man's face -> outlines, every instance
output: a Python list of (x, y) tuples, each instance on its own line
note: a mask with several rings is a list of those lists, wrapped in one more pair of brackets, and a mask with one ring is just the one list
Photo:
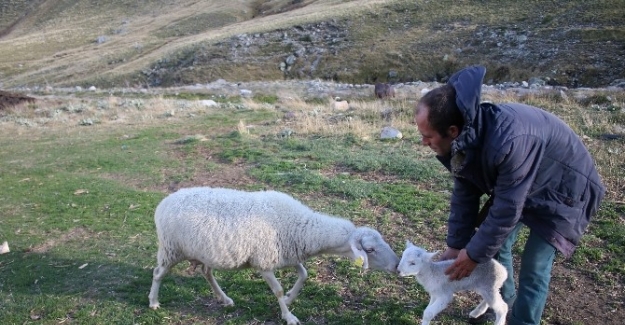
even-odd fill
[(430, 125), (428, 121), (429, 108), (423, 107), (417, 114), (415, 117), (415, 122), (417, 125), (418, 129), (422, 136), (422, 140), (423, 144), (431, 148), (438, 156), (447, 156), (451, 154), (451, 143), (458, 135), (458, 128), (454, 126), (451, 126), (446, 136), (442, 135), (433, 128)]

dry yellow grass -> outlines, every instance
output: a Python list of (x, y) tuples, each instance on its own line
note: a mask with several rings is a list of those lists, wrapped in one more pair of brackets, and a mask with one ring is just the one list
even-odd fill
[[(350, 110), (343, 112), (332, 111), (330, 96), (312, 101), (303, 97), (297, 83), (268, 82), (263, 88), (266, 94), (275, 94), (278, 99), (274, 105), (251, 98), (243, 98), (239, 104), (228, 102), (218, 104), (214, 107), (205, 106), (200, 100), (187, 100), (167, 98), (158, 93), (163, 90), (152, 89), (150, 94), (105, 95), (78, 97), (72, 94), (38, 96), (36, 104), (27, 104), (5, 110), (0, 120), (0, 128), (6, 136), (29, 136), (60, 133), (67, 135), (145, 127), (166, 123), (185, 123), (188, 119), (222, 113), (234, 109), (261, 110), (275, 114), (275, 119), (258, 124), (248, 124), (244, 118), (231, 130), (253, 137), (281, 134), (284, 130), (291, 130), (295, 135), (304, 137), (315, 136), (331, 137), (349, 134), (364, 141), (377, 140), (383, 127), (390, 126), (400, 130), (406, 138), (418, 142), (419, 136), (413, 123), (413, 111), (422, 89), (431, 89), (439, 84), (424, 84), (420, 86), (399, 88), (397, 98), (383, 101), (357, 96), (350, 98)], [(511, 92), (497, 91), (484, 91), (482, 99), (493, 102), (523, 102), (546, 109), (559, 116), (578, 133), (596, 159), (598, 168), (608, 188), (608, 198), (620, 202), (625, 202), (625, 182), (622, 159), (625, 149), (622, 141), (608, 141), (599, 139), (599, 135), (612, 133), (618, 122), (613, 121), (619, 113), (582, 106), (576, 98), (579, 91), (570, 90), (567, 95), (556, 99), (551, 95), (538, 94), (527, 96), (520, 96)], [(614, 93), (612, 104), (616, 107), (625, 107), (622, 93)], [(601, 91), (588, 91), (590, 96)]]

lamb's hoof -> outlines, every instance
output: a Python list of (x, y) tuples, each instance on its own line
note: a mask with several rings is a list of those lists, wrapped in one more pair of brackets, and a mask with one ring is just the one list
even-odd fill
[(221, 302), (223, 306), (234, 306), (234, 302), (231, 298), (227, 297), (219, 300), (221, 301)]
[(160, 304), (158, 303), (154, 303), (156, 304), (150, 304), (150, 306), (149, 307), (154, 310), (156, 310), (160, 308)]
[(496, 316), (493, 309), (492, 308), (488, 308), (483, 314), (477, 317), (469, 317), (467, 321), (470, 324), (483, 324), (487, 322), (493, 322), (496, 320)]
[(284, 316), (283, 318), (287, 323), (287, 325), (299, 325), (301, 324), (297, 317), (290, 313), (289, 314)]

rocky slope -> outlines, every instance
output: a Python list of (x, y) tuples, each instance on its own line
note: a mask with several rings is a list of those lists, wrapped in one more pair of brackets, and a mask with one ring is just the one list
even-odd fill
[(379, 36), (370, 41), (356, 40), (353, 34), (359, 25), (368, 25), (374, 14), (362, 21), (334, 20), (296, 26), (264, 33), (241, 34), (219, 42), (180, 52), (176, 57), (159, 61), (143, 72), (148, 84), (155, 86), (167, 86), (208, 81), (231, 74), (240, 75), (239, 66), (254, 70), (268, 78), (318, 78), (346, 82), (362, 82), (371, 83), (377, 80), (394, 82), (423, 81), (444, 81), (454, 71), (466, 65), (481, 64), (489, 68), (488, 83), (540, 79), (551, 85), (560, 85), (570, 87), (603, 87), (611, 85), (625, 86), (625, 32), (583, 25), (578, 22), (547, 29), (535, 20), (509, 26), (489, 25), (466, 26), (450, 25), (431, 26), (431, 33), (448, 35), (432, 43), (418, 39), (406, 39), (404, 44), (392, 49), (385, 49), (383, 45), (377, 44)]
[[(625, 84), (625, 0), (570, 2), (542, 1), (417, 1), (399, 0), (387, 1), (275, 0), (271, 1), (245, 0), (229, 3), (225, 9), (208, 2), (157, 0), (145, 0), (140, 3), (124, 0), (103, 3), (86, 0), (44, 1), (6, 0), (0, 7), (0, 78), (11, 87), (47, 84), (69, 86), (73, 85), (107, 87), (130, 85), (167, 87), (210, 82), (220, 79), (236, 81), (296, 79), (322, 79), (348, 83), (431, 81), (443, 81), (454, 71), (466, 65), (481, 64), (488, 68), (487, 82), (494, 83), (506, 81), (521, 82), (536, 78), (548, 84), (572, 87), (601, 87)], [(10, 49), (23, 50), (23, 55)]]

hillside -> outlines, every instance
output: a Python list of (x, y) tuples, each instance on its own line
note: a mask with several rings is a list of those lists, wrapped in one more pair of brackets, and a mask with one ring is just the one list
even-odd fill
[(327, 79), (350, 83), (370, 83), (376, 80), (398, 82), (418, 80), (441, 81), (461, 66), (480, 63), (488, 67), (488, 83), (537, 79), (549, 84), (573, 87), (601, 87), (625, 83), (625, 0), (570, 2), (548, 1), (417, 1), (257, 0), (218, 1), (128, 0), (105, 1), (91, 0), (7, 0), (0, 3), (0, 87), (69, 86), (171, 86), (211, 82), (218, 79), (237, 81), (296, 79)]

